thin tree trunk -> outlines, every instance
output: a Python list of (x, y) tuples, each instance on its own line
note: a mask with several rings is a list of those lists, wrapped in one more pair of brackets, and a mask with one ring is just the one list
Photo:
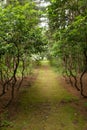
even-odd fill
[(22, 68), (23, 66), (22, 73), (22, 77), (17, 89), (19, 91), (20, 88), (22, 84), (24, 76), (25, 65), (24, 64), (24, 60), (22, 60), (22, 66), (23, 64)]
[(84, 70), (80, 77), (80, 81), (81, 91), (81, 95), (85, 98), (87, 98), (87, 96), (85, 94), (84, 96), (83, 89), (83, 78), (85, 74), (87, 71), (87, 70)]
[(17, 70), (19, 65), (20, 57), (20, 53), (19, 55), (20, 52), (18, 47), (16, 43), (15, 45), (16, 47), (18, 52), (17, 56), (17, 60), (14, 71), (12, 79), (13, 80), (12, 83), (11, 90), (12, 88), (11, 93), (11, 98), (9, 102), (4, 106), (7, 107), (10, 105), (14, 98), (14, 91), (15, 89), (14, 88), (17, 81), (16, 76)]
[(74, 79), (75, 81), (74, 85), (77, 90), (80, 91), (79, 87), (78, 89), (77, 81), (77, 77), (73, 74), (71, 70), (69, 70), (69, 71), (71, 75)]

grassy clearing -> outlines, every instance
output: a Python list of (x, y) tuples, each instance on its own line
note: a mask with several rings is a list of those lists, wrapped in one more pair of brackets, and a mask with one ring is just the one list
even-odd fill
[(71, 102), (78, 102), (78, 99), (69, 94), (62, 86), (61, 87), (56, 74), (50, 67), (46, 65), (47, 63), (45, 62), (45, 66), (40, 68), (38, 71), (39, 71), (39, 74), (37, 79), (34, 85), (30, 88), (25, 90), (26, 89), (23, 89), (19, 96), (18, 104), (17, 108), (18, 112), (13, 118), (12, 116), (12, 122), (10, 127), (3, 128), (2, 130), (85, 130), (86, 122), (85, 117), (79, 113), (77, 109), (74, 108), (71, 104)]

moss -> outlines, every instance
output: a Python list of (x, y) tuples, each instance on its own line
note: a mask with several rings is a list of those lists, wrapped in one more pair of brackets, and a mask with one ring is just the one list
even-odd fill
[(46, 64), (47, 64), (45, 61), (45, 67), (40, 67), (38, 77), (34, 85), (30, 88), (26, 90), (22, 90), (21, 94), (19, 96), (19, 101), (17, 108), (19, 111), (17, 115), (15, 120), (13, 122), (13, 127), (2, 128), (4, 129), (2, 130), (82, 130), (86, 125), (85, 117), (83, 117), (80, 113), (79, 114), (77, 109), (71, 106), (71, 102), (78, 102), (78, 98), (74, 97), (69, 93), (61, 86), (60, 85), (58, 80), (57, 79), (57, 75), (48, 65), (46, 68)]

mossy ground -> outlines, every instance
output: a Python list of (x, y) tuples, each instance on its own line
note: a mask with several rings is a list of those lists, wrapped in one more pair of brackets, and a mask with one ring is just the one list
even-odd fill
[[(35, 82), (32, 87), (26, 89), (22, 89), (18, 99), (17, 112), (17, 113), (13, 118), (12, 116), (11, 126), (1, 129), (4, 130), (86, 130), (86, 123), (87, 121), (84, 116), (80, 113), (79, 113), (78, 109), (74, 108), (74, 107), (71, 102), (78, 102), (78, 99), (71, 94), (65, 89), (61, 86), (57, 77), (57, 75), (47, 63), (44, 63), (38, 70), (38, 76)], [(14, 105), (13, 107), (15, 107)]]

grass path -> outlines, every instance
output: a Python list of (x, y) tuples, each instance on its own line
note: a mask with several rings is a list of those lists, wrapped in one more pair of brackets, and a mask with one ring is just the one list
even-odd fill
[(38, 71), (38, 75), (37, 79), (34, 84), (31, 88), (23, 89), (21, 93), (20, 94), (17, 108), (17, 112), (16, 116), (12, 117), (12, 126), (7, 128), (2, 129), (4, 130), (87, 130), (87, 129), (85, 129), (86, 125), (86, 121), (84, 117), (72, 106), (72, 102), (78, 102), (78, 99), (74, 97), (70, 94), (60, 85), (57, 75), (52, 69), (51, 67), (47, 66), (42, 66)]

